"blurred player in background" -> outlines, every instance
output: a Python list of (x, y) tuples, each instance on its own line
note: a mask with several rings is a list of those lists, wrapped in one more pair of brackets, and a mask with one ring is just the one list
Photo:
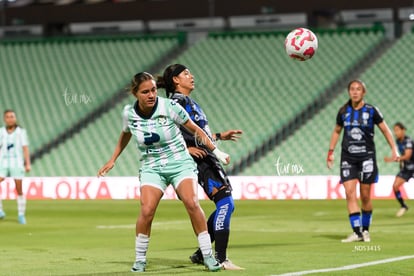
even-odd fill
[[(413, 146), (413, 142), (411, 138), (406, 135), (406, 128), (401, 122), (397, 122), (394, 126), (394, 133), (396, 137), (396, 141), (399, 151), (401, 155), (398, 161), (400, 161), (400, 172), (396, 176), (393, 185), (393, 190), (396, 198), (401, 206), (400, 210), (397, 212), (396, 216), (401, 217), (408, 210), (408, 206), (405, 203), (400, 192), (400, 188), (404, 183), (409, 181), (409, 179), (414, 177), (414, 163)], [(385, 157), (384, 160), (386, 162), (396, 162), (390, 157)]]
[[(391, 160), (398, 160), (399, 156), (398, 151), (393, 139), (392, 133), (384, 120), (382, 115), (377, 108), (369, 104), (365, 103), (364, 98), (366, 91), (366, 86), (361, 80), (353, 80), (348, 85), (348, 92), (350, 99), (345, 105), (340, 108), (336, 118), (336, 125), (331, 137), (327, 159), (327, 164), (328, 168), (332, 168), (334, 159), (333, 153), (341, 132), (344, 129), (342, 144), (340, 166), (340, 178), (345, 190), (350, 223), (354, 232), (341, 242), (370, 241), (369, 228), (372, 218), (371, 185), (377, 182), (378, 178), (378, 170), (377, 166), (374, 139), (374, 125), (379, 127), (391, 148), (392, 152)], [(359, 208), (356, 188), (359, 181), (360, 185), (361, 209)]]
[[(0, 129), (0, 184), (7, 176), (14, 179), (17, 195), (18, 222), (21, 224), (26, 224), (25, 211), (26, 213), (26, 199), (23, 193), (22, 182), (25, 172), (29, 172), (31, 169), (30, 155), (28, 146), (29, 144), (26, 130), (19, 126), (17, 123), (16, 115), (14, 111), (9, 109), (5, 111), (3, 117), (5, 126)], [(6, 215), (3, 209), (1, 198), (0, 199), (0, 219), (4, 219)]]
[(190, 217), (194, 232), (197, 236), (204, 260), (203, 264), (211, 271), (221, 270), (221, 266), (213, 256), (212, 247), (204, 213), (198, 202), (196, 176), (196, 167), (187, 149), (179, 128), (180, 124), (205, 142), (208, 149), (222, 162), (226, 164), (229, 162), (229, 156), (218, 149), (204, 132), (190, 120), (187, 112), (178, 104), (172, 100), (158, 97), (156, 83), (151, 74), (143, 72), (135, 75), (131, 84), (131, 92), (137, 99), (134, 105), (127, 105), (123, 112), (123, 126), (120, 137), (111, 158), (98, 172), (99, 177), (105, 175), (115, 164), (116, 160), (127, 145), (131, 137), (135, 137), (136, 144), (141, 154), (142, 164), (140, 171), (140, 201), (141, 205), (140, 212), (136, 225), (136, 259), (131, 271), (136, 272), (144, 272), (146, 267), (146, 253), (148, 248), (152, 222), (158, 205), (168, 185), (172, 184), (178, 196), (183, 203)]
[[(208, 220), (208, 229), (212, 242), (215, 242), (216, 257), (225, 270), (241, 270), (242, 268), (232, 263), (227, 257), (227, 252), (230, 230), (230, 224), (231, 216), (234, 210), (234, 201), (232, 195), (232, 188), (228, 178), (223, 168), (217, 158), (212, 154), (208, 150), (204, 144), (197, 143), (195, 136), (185, 128), (181, 128), (182, 133), (190, 153), (197, 165), (199, 183), (203, 188), (210, 200), (215, 201), (216, 209), (210, 216)], [(236, 141), (243, 132), (240, 130), (230, 130), (220, 133), (212, 134), (209, 127), (207, 118), (201, 107), (189, 96), (195, 87), (194, 84), (194, 77), (186, 66), (179, 64), (174, 64), (167, 67), (164, 72), (162, 77), (157, 78), (157, 86), (165, 88), (167, 96), (180, 104), (189, 113), (191, 120), (199, 126), (211, 139), (218, 140), (227, 140)], [(190, 258), (193, 263), (203, 264), (203, 256), (199, 248)]]

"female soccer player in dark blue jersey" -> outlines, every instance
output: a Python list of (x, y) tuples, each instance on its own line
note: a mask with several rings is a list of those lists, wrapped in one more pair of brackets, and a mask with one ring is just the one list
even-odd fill
[[(181, 130), (189, 151), (197, 165), (199, 182), (210, 199), (215, 202), (216, 209), (210, 216), (208, 220), (208, 228), (211, 239), (215, 242), (216, 258), (222, 265), (224, 269), (231, 270), (238, 270), (242, 269), (231, 262), (227, 257), (227, 248), (229, 239), (231, 215), (234, 209), (234, 201), (231, 193), (232, 189), (226, 174), (220, 163), (215, 156), (209, 153), (203, 144), (198, 143), (193, 134), (189, 132), (183, 127)], [(194, 89), (194, 77), (186, 66), (179, 64), (174, 64), (167, 67), (164, 72), (162, 77), (159, 77), (157, 85), (166, 89), (167, 96), (177, 102), (186, 109), (192, 119), (207, 135), (215, 140), (229, 140), (236, 141), (242, 132), (241, 130), (230, 130), (220, 133), (212, 134), (209, 127), (207, 118), (201, 107), (189, 96)], [(203, 258), (198, 249), (190, 258), (193, 263), (203, 263)]]
[[(414, 177), (414, 164), (413, 145), (413, 141), (410, 137), (406, 135), (406, 127), (400, 122), (394, 123), (394, 133), (396, 137), (396, 141), (401, 157), (399, 158), (400, 164), (400, 172), (396, 176), (393, 185), (393, 190), (396, 198), (401, 206), (400, 210), (395, 214), (400, 217), (408, 210), (408, 206), (405, 203), (400, 192), (400, 188), (404, 183), (409, 181), (409, 179)], [(396, 161), (389, 157), (385, 157), (384, 161), (388, 162), (392, 162)]]
[[(392, 150), (392, 160), (398, 160), (399, 157), (397, 148), (394, 142), (392, 134), (381, 113), (375, 106), (365, 103), (364, 98), (366, 91), (366, 85), (360, 80), (353, 80), (348, 85), (348, 92), (350, 99), (345, 105), (340, 108), (336, 118), (336, 125), (331, 137), (327, 159), (327, 164), (328, 168), (332, 168), (334, 159), (333, 153), (341, 132), (344, 129), (342, 144), (340, 166), (340, 178), (345, 190), (350, 223), (354, 232), (341, 242), (370, 241), (369, 228), (372, 218), (371, 185), (377, 182), (378, 178), (378, 170), (377, 166), (374, 139), (374, 125), (378, 126), (386, 139)], [(359, 182), (360, 185), (361, 210), (358, 204), (356, 188)]]

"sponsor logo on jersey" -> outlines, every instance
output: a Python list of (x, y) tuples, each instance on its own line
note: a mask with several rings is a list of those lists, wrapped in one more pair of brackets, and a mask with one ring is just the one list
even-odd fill
[(363, 135), (363, 131), (361, 129), (357, 128), (352, 128), (349, 133), (350, 133), (350, 135), (354, 140), (358, 140), (358, 141), (362, 139)]
[(348, 147), (348, 152), (351, 153), (355, 154), (360, 153), (365, 153), (366, 151), (366, 146), (360, 146), (352, 145)]

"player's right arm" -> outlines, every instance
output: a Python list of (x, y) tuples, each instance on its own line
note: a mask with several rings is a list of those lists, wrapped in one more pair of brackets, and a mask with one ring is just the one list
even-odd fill
[(327, 166), (330, 170), (333, 166), (334, 159), (334, 155), (333, 153), (336, 145), (339, 139), (340, 134), (342, 130), (342, 126), (341, 126), (337, 124), (334, 129), (332, 133), (330, 142), (329, 147), (327, 158)]
[(123, 110), (122, 117), (122, 121), (123, 125), (121, 133), (113, 153), (111, 157), (103, 167), (99, 169), (98, 174), (98, 176), (104, 176), (107, 172), (113, 168), (117, 159), (128, 144), (130, 140), (132, 135), (129, 128), (128, 123), (128, 112), (131, 107), (131, 105), (126, 105)]
[(120, 135), (119, 139), (112, 155), (108, 162), (101, 168), (100, 168), (98, 172), (98, 176), (104, 176), (107, 172), (113, 168), (117, 159), (128, 144), (130, 140), (132, 135), (131, 132), (126, 132), (122, 131)]

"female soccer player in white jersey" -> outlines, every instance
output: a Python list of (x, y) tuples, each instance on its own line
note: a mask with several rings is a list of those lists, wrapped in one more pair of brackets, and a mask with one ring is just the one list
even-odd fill
[(111, 158), (98, 172), (99, 177), (105, 175), (115, 164), (116, 160), (133, 136), (142, 158), (142, 164), (140, 169), (141, 203), (140, 213), (136, 225), (136, 259), (131, 271), (136, 272), (144, 272), (146, 267), (146, 254), (148, 247), (152, 222), (159, 202), (165, 190), (169, 184), (173, 185), (177, 194), (183, 203), (190, 217), (191, 222), (204, 258), (204, 265), (211, 271), (216, 271), (222, 268), (213, 256), (210, 238), (204, 213), (198, 201), (197, 192), (197, 177), (196, 166), (187, 149), (180, 131), (180, 125), (184, 126), (202, 140), (213, 154), (224, 164), (228, 164), (230, 160), (228, 155), (220, 151), (200, 128), (190, 120), (187, 112), (177, 103), (169, 99), (158, 97), (156, 84), (152, 75), (144, 72), (135, 75), (131, 83), (131, 92), (137, 99), (134, 105), (127, 105), (123, 112), (123, 128), (119, 139)]
[[(26, 210), (26, 200), (23, 194), (22, 185), (22, 179), (27, 171), (29, 172), (31, 168), (29, 148), (28, 147), (29, 144), (27, 136), (26, 130), (19, 126), (18, 126), (15, 112), (9, 109), (4, 112), (4, 120), (5, 126), (0, 129), (0, 184), (6, 177), (10, 177), (14, 179), (17, 193), (18, 217), (18, 222), (21, 224), (26, 224), (25, 212)], [(2, 202), (0, 197), (0, 219), (4, 219), (6, 215), (2, 207)]]
[[(361, 80), (353, 80), (348, 85), (349, 101), (339, 109), (336, 118), (336, 124), (331, 137), (327, 159), (327, 164), (328, 168), (332, 168), (334, 159), (333, 153), (341, 132), (344, 128), (342, 143), (340, 166), (340, 180), (345, 189), (349, 219), (353, 233), (341, 242), (370, 241), (369, 228), (371, 223), (372, 217), (371, 185), (377, 182), (378, 178), (378, 172), (374, 140), (374, 128), (376, 124), (383, 134), (391, 148), (393, 160), (398, 160), (399, 156), (391, 131), (377, 108), (365, 102), (364, 97), (366, 93), (366, 86)], [(358, 182), (359, 184), (361, 203), (361, 208), (359, 207), (356, 189)]]

